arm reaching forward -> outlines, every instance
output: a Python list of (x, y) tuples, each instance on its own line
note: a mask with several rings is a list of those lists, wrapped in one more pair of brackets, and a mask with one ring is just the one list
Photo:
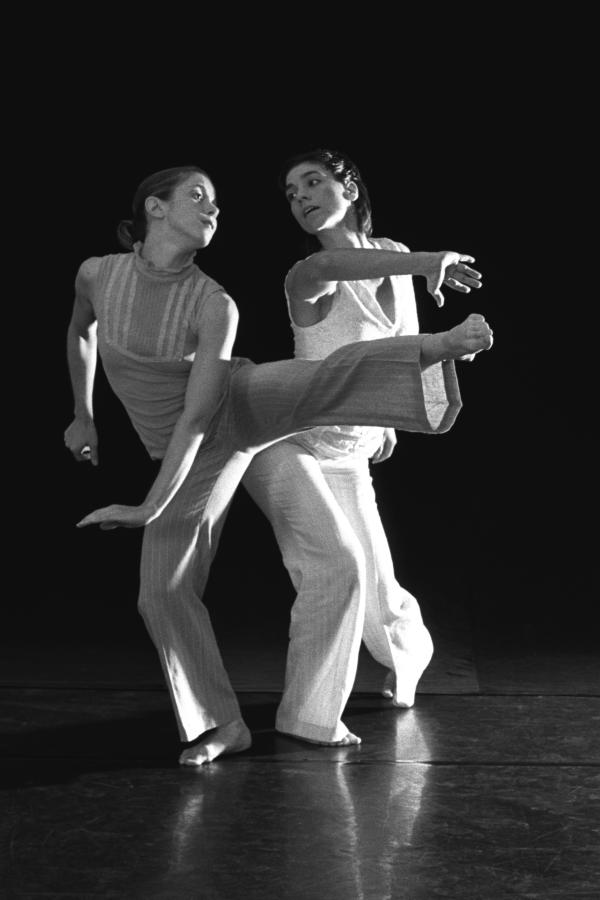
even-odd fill
[(392, 250), (357, 248), (339, 248), (320, 251), (300, 262), (291, 270), (287, 283), (287, 289), (291, 301), (317, 302), (320, 298), (333, 292), (337, 281), (351, 281), (373, 279), (395, 275), (421, 275), (426, 278), (428, 291), (435, 299), (438, 306), (442, 306), (445, 301), (440, 286), (445, 285), (462, 293), (469, 293), (471, 289), (481, 287), (481, 274), (467, 264), (475, 261), (473, 257), (452, 251), (402, 253)]
[(199, 324), (199, 339), (187, 386), (184, 409), (176, 424), (158, 475), (143, 503), (139, 506), (114, 505), (94, 511), (79, 522), (79, 527), (98, 523), (103, 530), (119, 527), (143, 527), (160, 515), (185, 480), (219, 403), (228, 377), (232, 350), (238, 324), (238, 313), (234, 301), (224, 293), (210, 295), (205, 304)]

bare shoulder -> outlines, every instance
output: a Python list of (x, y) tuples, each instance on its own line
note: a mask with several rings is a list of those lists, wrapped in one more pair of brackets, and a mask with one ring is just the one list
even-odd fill
[(230, 295), (222, 289), (217, 289), (208, 295), (202, 309), (202, 315), (213, 320), (226, 321), (233, 319), (237, 319), (239, 315), (236, 303)]
[(288, 271), (284, 280), (284, 290), (287, 298), (291, 300), (294, 290), (294, 282), (298, 272), (298, 269), (305, 260), (300, 260), (293, 265)]
[(77, 278), (88, 282), (92, 281), (97, 277), (101, 262), (101, 257), (90, 257), (82, 262), (77, 273)]
[(78, 270), (75, 281), (76, 294), (80, 297), (90, 298), (92, 294), (94, 285), (99, 271), (101, 261), (101, 257), (90, 257), (82, 262)]
[(239, 315), (236, 303), (228, 293), (219, 288), (210, 293), (203, 304), (196, 321), (196, 330), (201, 340), (207, 342), (233, 339), (237, 330)]
[(291, 305), (307, 303), (312, 304), (318, 303), (323, 297), (333, 294), (337, 285), (337, 281), (331, 281), (325, 274), (323, 267), (328, 258), (328, 251), (321, 250), (295, 263), (287, 273), (284, 284), (287, 298)]

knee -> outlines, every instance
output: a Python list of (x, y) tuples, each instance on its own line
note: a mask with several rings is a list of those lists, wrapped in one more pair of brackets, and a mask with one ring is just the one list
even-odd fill
[(356, 539), (348, 537), (348, 539), (339, 541), (332, 545), (325, 542), (301, 553), (294, 552), (284, 553), (284, 561), (294, 582), (306, 589), (326, 595), (346, 596), (350, 598), (358, 593), (363, 593), (366, 582), (366, 560), (364, 551)]
[(137, 606), (137, 610), (144, 620), (151, 619), (160, 611), (164, 611), (168, 605), (167, 600), (167, 593), (162, 589), (162, 585), (158, 584), (151, 585), (150, 583), (145, 584), (142, 578), (139, 592)]
[(335, 553), (329, 554), (330, 565), (338, 577), (351, 584), (363, 585), (366, 578), (366, 558), (363, 549), (356, 540), (342, 542)]

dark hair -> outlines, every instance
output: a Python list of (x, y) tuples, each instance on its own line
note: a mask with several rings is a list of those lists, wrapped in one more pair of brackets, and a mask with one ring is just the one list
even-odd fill
[(145, 240), (147, 227), (147, 220), (145, 210), (145, 201), (150, 195), (166, 201), (170, 199), (176, 187), (194, 173), (204, 174), (208, 179), (208, 174), (198, 166), (189, 165), (165, 169), (150, 175), (141, 182), (136, 191), (132, 203), (132, 209), (133, 219), (125, 219), (120, 222), (117, 228), (117, 236), (121, 245), (130, 251), (136, 242)]
[(358, 196), (354, 203), (358, 229), (368, 237), (372, 234), (372, 215), (371, 204), (368, 192), (357, 166), (348, 156), (337, 151), (323, 148), (318, 148), (313, 150), (298, 154), (288, 159), (280, 169), (279, 186), (285, 191), (286, 177), (292, 168), (304, 162), (314, 162), (322, 165), (339, 181), (345, 185), (352, 181), (358, 186)]

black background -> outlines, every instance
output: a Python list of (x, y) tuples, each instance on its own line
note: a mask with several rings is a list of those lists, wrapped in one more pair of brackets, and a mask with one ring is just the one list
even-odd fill
[[(62, 433), (70, 420), (72, 405), (64, 348), (76, 270), (84, 258), (118, 251), (114, 227), (129, 211), (133, 191), (146, 174), (190, 161), (206, 169), (214, 180), (221, 211), (217, 236), (196, 261), (235, 298), (242, 316), (234, 353), (262, 362), (293, 354), (282, 285), (287, 268), (303, 253), (302, 238), (275, 183), (279, 165), (290, 154), (317, 146), (337, 147), (355, 159), (368, 186), (374, 210), (374, 234), (400, 240), (413, 249), (454, 249), (472, 254), (484, 276), (484, 289), (468, 298), (446, 290), (446, 306), (439, 311), (418, 278), (416, 285), (422, 331), (443, 330), (478, 310), (494, 327), (495, 348), (458, 368), (464, 407), (453, 429), (444, 436), (401, 435), (393, 459), (373, 469), (379, 503), (402, 584), (448, 603), (467, 601), (474, 617), (514, 635), (542, 630), (587, 640), (595, 620), (590, 433), (595, 405), (587, 398), (596, 340), (587, 311), (590, 290), (577, 263), (576, 242), (565, 200), (578, 178), (579, 136), (558, 59), (512, 37), (492, 51), (493, 22), (478, 53), (471, 48), (459, 67), (448, 48), (439, 52), (424, 43), (410, 67), (400, 63), (409, 35), (394, 50), (364, 58), (354, 24), (352, 44), (345, 48), (340, 30), (324, 38), (298, 24), (277, 60), (253, 49), (240, 58), (227, 43), (197, 46), (195, 78), (157, 55), (160, 43), (138, 44), (127, 63), (110, 64), (110, 47), (88, 59), (82, 50), (63, 70), (38, 68), (37, 85), (16, 113), (23, 150), (16, 180), (27, 191), (24, 281), (34, 292), (20, 300), (26, 318), (17, 341), (14, 379), (20, 390), (14, 422), (20, 439), (11, 443), (7, 490), (21, 497), (10, 516), (20, 577), (9, 590), (14, 635), (81, 641), (99, 636), (146, 641), (135, 609), (140, 532), (75, 530), (75, 522), (90, 510), (111, 502), (140, 502), (152, 476), (143, 450), (99, 370), (96, 397), (101, 467), (75, 465), (63, 446)], [(241, 489), (233, 505), (206, 596), (213, 616), (223, 624), (286, 619), (293, 595), (268, 525)], [(36, 352), (26, 358), (27, 334)]]

